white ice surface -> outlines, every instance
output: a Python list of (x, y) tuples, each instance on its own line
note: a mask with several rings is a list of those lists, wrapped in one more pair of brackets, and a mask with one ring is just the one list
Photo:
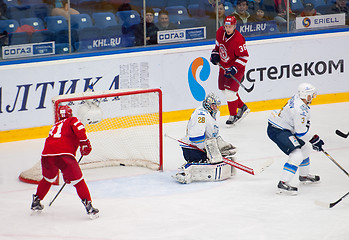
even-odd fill
[[(100, 218), (93, 220), (89, 219), (73, 187), (68, 184), (50, 208), (48, 205), (61, 186), (54, 186), (43, 201), (45, 208), (41, 214), (32, 216), (30, 210), (31, 196), (36, 190), (36, 186), (20, 182), (18, 176), (20, 172), (27, 169), (39, 160), (44, 139), (23, 141), (0, 144), (0, 240), (76, 239), (155, 240), (212, 240), (277, 240), (342, 240), (349, 239), (349, 196), (332, 209), (319, 207), (313, 201), (333, 202), (349, 191), (349, 177), (343, 172), (322, 153), (311, 151), (311, 172), (320, 175), (322, 183), (314, 185), (300, 185), (298, 196), (286, 196), (276, 194), (276, 188), (281, 172), (282, 167), (287, 158), (281, 152), (266, 136), (267, 119), (269, 111), (250, 114), (234, 128), (227, 128), (224, 124), (226, 117), (219, 119), (222, 138), (239, 147), (238, 162), (256, 169), (266, 161), (272, 159), (274, 163), (262, 173), (253, 176), (238, 170), (237, 175), (227, 181), (205, 183), (179, 184), (171, 178), (184, 161), (177, 142), (168, 138), (164, 138), (164, 172), (155, 172), (146, 169), (123, 167), (97, 169), (83, 171), (95, 205), (100, 211)], [(349, 103), (332, 104), (312, 106), (312, 128), (325, 142), (324, 148), (341, 166), (349, 171), (349, 138), (345, 139), (335, 135), (335, 129), (349, 132)], [(186, 122), (165, 124), (164, 132), (178, 139), (184, 135)], [(297, 176), (292, 183), (298, 186)]]

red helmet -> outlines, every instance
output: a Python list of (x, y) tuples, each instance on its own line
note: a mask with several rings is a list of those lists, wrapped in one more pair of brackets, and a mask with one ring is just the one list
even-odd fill
[(237, 21), (235, 17), (233, 16), (230, 16), (226, 17), (224, 21), (224, 25), (236, 25)]
[(67, 118), (72, 117), (72, 110), (69, 106), (65, 105), (58, 107), (58, 111), (57, 116), (58, 114), (58, 119), (61, 120)]

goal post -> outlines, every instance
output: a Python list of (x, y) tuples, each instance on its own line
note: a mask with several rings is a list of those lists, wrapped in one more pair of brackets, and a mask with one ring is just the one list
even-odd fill
[[(87, 135), (91, 142), (92, 152), (88, 155), (83, 157), (80, 163), (81, 169), (97, 168), (115, 166), (136, 166), (149, 168), (155, 170), (163, 170), (163, 130), (162, 107), (162, 91), (156, 88), (154, 89), (126, 89), (102, 91), (93, 91), (80, 93), (61, 95), (53, 98), (54, 117), (56, 123), (58, 120), (57, 110), (59, 105), (67, 105), (73, 110), (73, 116), (77, 117), (84, 123)], [(31, 183), (37, 183), (42, 179), (40, 162), (20, 174), (19, 179), (24, 182)], [(81, 154), (78, 149), (77, 155)]]

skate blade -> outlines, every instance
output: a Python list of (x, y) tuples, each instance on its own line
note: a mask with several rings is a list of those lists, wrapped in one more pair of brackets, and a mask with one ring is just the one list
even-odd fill
[(247, 109), (243, 114), (241, 117), (241, 118), (238, 119), (233, 125), (234, 125), (238, 123), (242, 120), (249, 114), (250, 110), (251, 109)]
[(298, 191), (289, 191), (282, 189), (278, 189), (278, 191), (276, 193), (280, 195), (281, 195), (296, 196), (298, 193)]
[(42, 212), (42, 210), (31, 210), (31, 214), (29, 215), (33, 216), (36, 216), (41, 214)]
[(237, 124), (247, 116), (250, 111), (250, 109), (249, 109), (245, 111), (241, 117), (242, 118), (240, 118), (235, 122), (231, 124), (228, 124), (226, 123), (227, 128), (230, 128), (236, 125)]
[(300, 184), (305, 185), (309, 185), (318, 184), (321, 182), (319, 181), (314, 182), (310, 181), (300, 181)]
[(89, 214), (89, 218), (92, 220), (94, 220), (98, 218), (99, 218), (99, 214), (98, 213), (96, 214)]

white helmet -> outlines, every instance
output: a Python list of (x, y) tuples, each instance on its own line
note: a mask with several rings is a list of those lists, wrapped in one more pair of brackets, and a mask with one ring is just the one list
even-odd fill
[[(309, 105), (312, 101), (312, 99), (316, 97), (317, 93), (316, 88), (312, 85), (308, 83), (303, 83), (298, 86), (298, 94), (300, 98), (306, 100)], [(310, 96), (310, 100), (309, 101), (308, 96)]]
[(219, 98), (213, 93), (209, 93), (205, 98), (202, 104), (203, 104), (203, 107), (210, 113), (213, 118), (215, 118), (221, 104), (221, 102)]
[(84, 104), (79, 108), (78, 113), (78, 115), (81, 121), (85, 124), (94, 124), (98, 123), (102, 120), (103, 116), (102, 110), (100, 108), (93, 104), (89, 105), (90, 104)]

